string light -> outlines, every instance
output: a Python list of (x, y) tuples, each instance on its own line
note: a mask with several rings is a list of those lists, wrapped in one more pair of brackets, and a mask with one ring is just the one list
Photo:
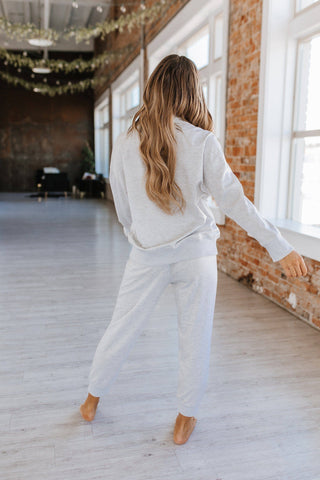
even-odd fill
[(10, 65), (16, 68), (41, 69), (41, 71), (36, 70), (34, 73), (50, 73), (50, 71), (59, 72), (70, 73), (74, 71), (82, 72), (94, 70), (105, 64), (106, 61), (117, 61), (123, 58), (123, 56), (131, 53), (135, 46), (131, 44), (127, 45), (127, 46), (112, 50), (106, 51), (99, 55), (87, 60), (81, 58), (77, 58), (71, 61), (68, 61), (60, 59), (48, 59), (44, 58), (40, 59), (33, 59), (29, 56), (25, 56), (11, 53), (6, 50), (0, 48), (0, 62), (2, 59), (5, 66)]
[[(60, 38), (74, 38), (76, 43), (83, 41), (88, 42), (90, 38), (99, 36), (103, 39), (108, 34), (118, 29), (121, 33), (125, 27), (129, 32), (135, 27), (145, 23), (154, 21), (164, 12), (163, 5), (168, 9), (176, 0), (155, 0), (153, 5), (147, 7), (144, 0), (139, 0), (134, 3), (130, 2), (122, 2), (116, 3), (122, 14), (128, 13), (115, 19), (107, 20), (90, 27), (75, 27), (67, 28), (60, 32), (50, 29), (40, 30), (33, 24), (24, 25), (20, 24), (13, 24), (0, 17), (0, 28), (13, 38), (22, 39), (31, 36), (37, 40), (45, 41), (52, 44)], [(30, 52), (24, 51), (19, 55), (10, 54), (0, 47), (0, 60), (2, 56), (4, 65), (11, 65), (16, 67), (18, 72), (25, 68), (42, 69), (42, 74), (52, 71), (62, 71), (66, 73), (73, 70), (84, 72), (86, 69), (91, 71), (100, 66), (107, 65), (118, 59), (120, 52), (108, 52), (90, 60), (76, 59), (76, 61), (68, 62), (61, 60), (41, 60), (30, 58)], [(93, 88), (101, 82), (104, 75), (73, 82), (69, 81), (61, 84), (60, 80), (43, 78), (39, 78), (30, 72), (29, 81), (19, 76), (15, 77), (6, 72), (0, 71), (0, 78), (14, 85), (23, 87), (36, 93), (53, 96), (67, 93), (70, 94), (88, 89)], [(101, 14), (104, 10), (104, 3), (92, 7)], [(112, 77), (111, 69), (105, 69), (107, 77), (103, 79), (104, 83)], [(72, 8), (79, 9), (78, 0), (71, 0)], [(128, 14), (129, 5), (135, 5), (135, 9)], [(37, 83), (33, 79), (38, 78)]]

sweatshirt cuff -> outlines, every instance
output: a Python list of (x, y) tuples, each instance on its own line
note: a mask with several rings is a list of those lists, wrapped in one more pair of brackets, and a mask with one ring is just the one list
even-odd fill
[(276, 238), (272, 242), (265, 246), (266, 249), (274, 262), (276, 262), (280, 260), (286, 256), (292, 251), (296, 249), (283, 237), (281, 237), (281, 239)]

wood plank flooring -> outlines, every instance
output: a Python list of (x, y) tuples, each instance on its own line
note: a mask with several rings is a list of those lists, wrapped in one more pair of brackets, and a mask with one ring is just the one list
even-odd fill
[(1, 311), (0, 414), (0, 477), (5, 480), (117, 480), (320, 480), (320, 360), (320, 336), (318, 332), (276, 305), (221, 272), (218, 276), (218, 287), (212, 344), (210, 379), (196, 427), (187, 444), (179, 446), (173, 443), (172, 436), (176, 414), (177, 350), (176, 310), (170, 285), (165, 291), (109, 394), (102, 398), (95, 420), (91, 424), (82, 420), (78, 409), (86, 394), (89, 369), (96, 346), (110, 319), (130, 247), (117, 220), (112, 202), (49, 198), (45, 203), (22, 195), (1, 194), (0, 199), (0, 307)]

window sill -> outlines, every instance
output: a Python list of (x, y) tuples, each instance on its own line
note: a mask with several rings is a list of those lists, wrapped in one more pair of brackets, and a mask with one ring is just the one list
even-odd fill
[(269, 219), (273, 224), (277, 226), (281, 233), (287, 241), (291, 243), (300, 254), (315, 260), (320, 261), (320, 228), (301, 224), (301, 223), (292, 220), (284, 219)]

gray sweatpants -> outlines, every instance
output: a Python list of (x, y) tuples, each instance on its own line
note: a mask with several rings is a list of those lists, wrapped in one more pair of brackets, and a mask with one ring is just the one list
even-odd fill
[(89, 377), (89, 383), (88, 392), (95, 396), (99, 397), (107, 393), (110, 386), (116, 378), (136, 339), (145, 325), (163, 291), (169, 283), (173, 284), (178, 316), (179, 360), (179, 368), (177, 392), (177, 407), (179, 412), (186, 416), (196, 416), (199, 410), (201, 400), (207, 387), (210, 357), (212, 329), (214, 313), (217, 283), (217, 266), (216, 255), (210, 255), (163, 265), (150, 266), (128, 259), (125, 268), (112, 318), (96, 349)]

